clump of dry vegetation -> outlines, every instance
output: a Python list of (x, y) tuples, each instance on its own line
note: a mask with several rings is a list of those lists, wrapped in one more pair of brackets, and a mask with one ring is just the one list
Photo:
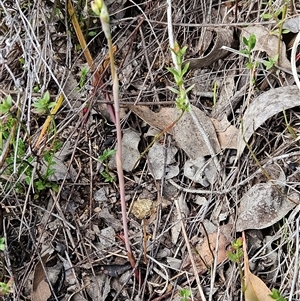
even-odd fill
[[(0, 1), (0, 279), (0, 294), (4, 300), (153, 300), (221, 300), (265, 300), (300, 300), (299, 273), (299, 123), (298, 50), (300, 5), (292, 0), (248, 1), (205, 1), (201, 0), (135, 1), (128, 0), (105, 1), (110, 15), (109, 28), (112, 44), (109, 48), (100, 19), (93, 11), (89, 1)], [(116, 149), (122, 147), (122, 175)], [(118, 92), (111, 67), (114, 61), (119, 88)], [(116, 95), (119, 99), (120, 113), (116, 113)]]

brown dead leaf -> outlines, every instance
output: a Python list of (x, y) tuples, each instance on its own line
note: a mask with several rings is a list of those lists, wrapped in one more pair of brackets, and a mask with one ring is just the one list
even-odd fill
[(238, 129), (229, 122), (226, 116), (225, 114), (223, 118), (221, 121), (211, 118), (211, 122), (212, 121), (215, 128), (220, 146), (221, 149), (236, 149), (237, 147), (237, 141), (238, 133), (239, 133)]
[(35, 267), (34, 271), (33, 284), (33, 288), (31, 296), (32, 301), (47, 301), (49, 297), (50, 298), (51, 294), (51, 291), (49, 285), (46, 280), (46, 275), (43, 266), (44, 264), (47, 260), (48, 256), (47, 255), (43, 257), (42, 258), (42, 262), (38, 262)]
[[(178, 145), (192, 160), (203, 156), (210, 155), (204, 140), (193, 121), (189, 112), (186, 112), (183, 116), (167, 133), (171, 134)], [(134, 106), (132, 105), (128, 108), (151, 126), (161, 130), (165, 129), (172, 124), (180, 114), (179, 110), (175, 108), (163, 108), (157, 113), (152, 111), (146, 106)], [(214, 127), (211, 120), (201, 110), (194, 106), (191, 106), (197, 118), (202, 125), (216, 153), (220, 152), (220, 147)]]
[[(212, 233), (208, 233), (208, 240), (205, 236), (205, 239), (196, 245), (193, 251), (193, 255), (195, 262), (197, 271), (200, 275), (204, 273), (210, 268), (214, 261), (215, 251), (217, 239), (218, 241), (217, 263), (219, 264), (224, 261), (227, 257), (227, 253), (226, 246), (230, 243), (230, 239), (228, 239), (228, 232), (232, 227), (232, 225), (226, 225), (220, 227), (220, 234), (217, 238), (217, 229)], [(193, 273), (193, 270), (190, 264), (190, 260), (187, 256), (184, 261), (183, 268), (188, 267), (187, 270), (191, 273)]]
[(245, 301), (274, 301), (274, 299), (270, 297), (271, 292), (270, 290), (261, 279), (250, 272), (249, 263), (247, 252), (247, 248), (245, 236), (244, 231), (243, 234), (243, 240), (244, 262), (244, 270), (245, 286), (245, 290), (244, 294), (245, 298)]

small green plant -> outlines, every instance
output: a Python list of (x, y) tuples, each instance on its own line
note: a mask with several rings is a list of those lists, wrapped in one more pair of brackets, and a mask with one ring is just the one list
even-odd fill
[(178, 43), (175, 43), (174, 47), (175, 48), (170, 50), (175, 54), (178, 66), (177, 70), (176, 68), (167, 67), (168, 71), (173, 75), (174, 79), (179, 90), (172, 87), (168, 87), (171, 91), (177, 95), (176, 102), (176, 104), (177, 108), (185, 112), (189, 110), (190, 108), (189, 102), (187, 100), (187, 93), (191, 90), (193, 89), (194, 85), (191, 86), (186, 89), (184, 86), (184, 75), (188, 72), (189, 68), (189, 63), (184, 64), (183, 66), (183, 61), (185, 53), (186, 53), (187, 47), (185, 46), (181, 48), (179, 47)]
[(0, 106), (0, 113), (1, 115), (5, 115), (7, 113), (11, 110), (13, 104), (12, 99), (10, 95), (9, 94), (6, 98), (1, 101)]
[(43, 96), (43, 97), (37, 99), (32, 105), (34, 109), (33, 110), (34, 113), (42, 115), (43, 114), (49, 114), (52, 107), (53, 108), (55, 106), (55, 102), (51, 102), (50, 99), (50, 94), (48, 90)]
[(268, 58), (268, 59), (269, 60), (265, 61), (262, 62), (266, 68), (266, 70), (268, 70), (272, 68), (278, 61), (279, 56), (278, 54), (276, 55), (272, 58)]
[(3, 282), (0, 282), (0, 296), (4, 296), (8, 295), (8, 294), (13, 292), (13, 286), (14, 282), (13, 279), (10, 279), (7, 283)]
[(181, 301), (188, 301), (188, 300), (191, 295), (191, 290), (184, 288), (182, 288), (181, 290), (180, 288), (179, 295), (181, 297)]
[(262, 18), (268, 20), (272, 19), (277, 23), (274, 30), (273, 29), (272, 34), (276, 35), (278, 38), (277, 53), (279, 58), (281, 42), (281, 39), (282, 35), (287, 33), (290, 31), (288, 30), (283, 29), (283, 25), (287, 17), (288, 7), (289, 1), (291, 0), (285, 0), (283, 6), (282, 6), (278, 9), (275, 12), (274, 7), (274, 5), (273, 0), (269, 0), (268, 5), (269, 12), (262, 15)]
[(245, 289), (244, 276), (242, 268), (243, 251), (242, 246), (243, 246), (243, 242), (242, 238), (239, 238), (232, 242), (229, 250), (227, 254), (229, 260), (235, 263), (237, 263), (239, 271), (242, 286), (242, 290), (244, 293)]
[[(13, 286), (13, 279), (10, 279), (7, 283), (0, 281), (0, 296), (5, 296), (12, 292)], [(5, 243), (5, 238), (3, 237), (1, 238), (0, 239), (0, 251), (4, 251), (6, 246)]]
[(4, 100), (3, 98), (0, 104), (0, 149), (3, 149), (3, 139), (7, 139), (15, 123), (15, 118), (13, 117), (11, 112), (13, 105), (12, 99), (10, 95), (8, 95)]
[(84, 67), (81, 71), (80, 75), (79, 86), (80, 89), (83, 88), (83, 87), (85, 84), (87, 80), (88, 68), (86, 67)]
[(3, 237), (1, 238), (0, 239), (0, 251), (4, 251), (5, 249), (5, 238)]
[(278, 301), (286, 301), (286, 298), (283, 297), (277, 289), (272, 289), (272, 294), (270, 294), (270, 297), (275, 300)]
[(248, 61), (246, 65), (247, 68), (251, 70), (254, 70), (256, 66), (256, 64), (254, 61), (252, 57), (252, 52), (255, 47), (256, 43), (256, 36), (253, 34), (251, 34), (248, 39), (245, 37), (243, 37), (243, 43), (246, 47), (246, 49), (240, 50), (240, 52), (248, 56)]
[[(99, 156), (99, 161), (103, 163), (107, 163), (110, 158), (116, 153), (116, 150), (109, 150), (105, 149), (102, 154), (102, 155)], [(104, 178), (106, 183), (107, 182), (112, 182), (116, 179), (114, 177), (110, 172), (108, 166), (108, 164), (104, 164), (105, 166), (105, 170), (101, 172), (101, 174)]]

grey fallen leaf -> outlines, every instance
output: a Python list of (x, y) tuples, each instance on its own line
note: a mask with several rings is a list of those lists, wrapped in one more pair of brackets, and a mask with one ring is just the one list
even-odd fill
[(194, 160), (187, 160), (184, 166), (184, 175), (188, 178), (195, 182), (200, 184), (205, 187), (207, 187), (215, 182), (217, 175), (217, 170), (212, 160), (207, 160), (203, 157), (200, 157)]
[(85, 290), (92, 300), (103, 301), (105, 301), (111, 291), (110, 281), (110, 277), (108, 277), (104, 274), (94, 276), (84, 275), (82, 276), (85, 287)]
[(240, 206), (238, 210), (238, 216), (236, 224), (236, 231), (239, 232), (249, 229), (263, 229), (271, 226), (280, 220), (291, 210), (295, 207), (298, 201), (299, 197), (294, 194), (289, 197), (295, 201), (293, 202), (287, 199), (275, 186), (270, 183), (261, 183), (255, 185), (249, 190), (245, 193), (240, 202)]
[(273, 89), (263, 93), (256, 98), (249, 106), (245, 112), (240, 129), (238, 137), (238, 142), (237, 155), (238, 159), (241, 156), (246, 145), (243, 139), (248, 142), (250, 138), (257, 128), (261, 126), (265, 121), (274, 115), (285, 110), (300, 105), (300, 99), (299, 90), (297, 86), (286, 86)]
[[(140, 153), (138, 149), (138, 145), (140, 141), (140, 134), (129, 128), (123, 130), (122, 145), (122, 166), (125, 171), (130, 172), (134, 167), (135, 163), (139, 160), (140, 156)], [(116, 169), (116, 160), (115, 156), (116, 155), (112, 156), (109, 162), (109, 168), (112, 169)]]
[(298, 16), (293, 18), (292, 18), (285, 20), (285, 21), (283, 25), (283, 29), (286, 29), (294, 33), (298, 33), (300, 30), (300, 17)]
[[(210, 151), (208, 149), (202, 136), (194, 122), (191, 116), (190, 112), (186, 112), (182, 117), (175, 125), (173, 131), (173, 136), (179, 147), (182, 148), (191, 159), (195, 159), (202, 156), (211, 155)], [(205, 131), (216, 154), (221, 151), (220, 147), (215, 129), (213, 124), (209, 117), (197, 107), (191, 106), (200, 124), (201, 124)]]
[(115, 236), (116, 234), (113, 228), (112, 227), (108, 227), (100, 230), (99, 238), (101, 245), (105, 248), (109, 247), (115, 244)]
[(178, 175), (179, 171), (179, 169), (178, 165), (171, 165), (176, 162), (174, 157), (177, 152), (178, 151), (176, 147), (171, 145), (170, 147), (165, 148), (165, 146), (157, 142), (156, 141), (150, 149), (148, 155), (148, 159), (150, 164), (150, 168), (151, 172), (156, 180), (160, 180), (165, 174), (166, 179), (169, 179), (174, 177)]

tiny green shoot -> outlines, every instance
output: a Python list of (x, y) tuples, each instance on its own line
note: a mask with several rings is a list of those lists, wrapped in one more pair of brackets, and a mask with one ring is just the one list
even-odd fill
[(286, 298), (283, 297), (277, 289), (272, 289), (272, 294), (269, 295), (271, 298), (277, 301), (286, 301)]
[(55, 106), (55, 102), (51, 102), (50, 99), (50, 94), (48, 90), (43, 96), (43, 97), (37, 99), (32, 105), (34, 109), (33, 110), (34, 113), (42, 115), (44, 114), (48, 114), (50, 113), (50, 109), (54, 107)]
[(87, 80), (88, 69), (87, 67), (83, 67), (83, 70), (82, 68), (80, 76), (79, 85), (80, 89), (83, 88), (83, 87), (85, 84)]
[[(112, 149), (112, 150), (105, 149), (102, 154), (102, 155), (99, 156), (98, 160), (103, 163), (107, 163), (110, 158), (116, 153), (116, 150)], [(112, 182), (116, 179), (114, 177), (110, 172), (108, 166), (108, 164), (104, 164), (105, 166), (105, 170), (101, 172), (101, 174), (105, 180), (105, 182)]]
[(0, 251), (4, 251), (5, 249), (5, 239), (6, 238), (2, 237), (0, 239)]
[(191, 295), (191, 290), (184, 288), (182, 288), (181, 290), (180, 288), (179, 295), (181, 298), (181, 300), (179, 301), (188, 301), (188, 300)]
[(12, 99), (10, 95), (9, 94), (6, 98), (1, 101), (0, 106), (0, 114), (3, 115), (9, 112), (12, 107)]
[(188, 72), (189, 68), (189, 63), (183, 64), (184, 55), (185, 55), (187, 48), (186, 46), (185, 46), (181, 48), (180, 47), (177, 42), (176, 44), (175, 42), (174, 49), (170, 49), (175, 55), (178, 66), (178, 69), (167, 67), (167, 69), (173, 76), (178, 89), (172, 87), (168, 87), (168, 89), (177, 95), (176, 101), (176, 105), (178, 109), (182, 110), (184, 112), (189, 110), (190, 108), (189, 102), (187, 100), (187, 93), (194, 88), (194, 85), (191, 86), (187, 88), (184, 88), (184, 77), (187, 72)]

